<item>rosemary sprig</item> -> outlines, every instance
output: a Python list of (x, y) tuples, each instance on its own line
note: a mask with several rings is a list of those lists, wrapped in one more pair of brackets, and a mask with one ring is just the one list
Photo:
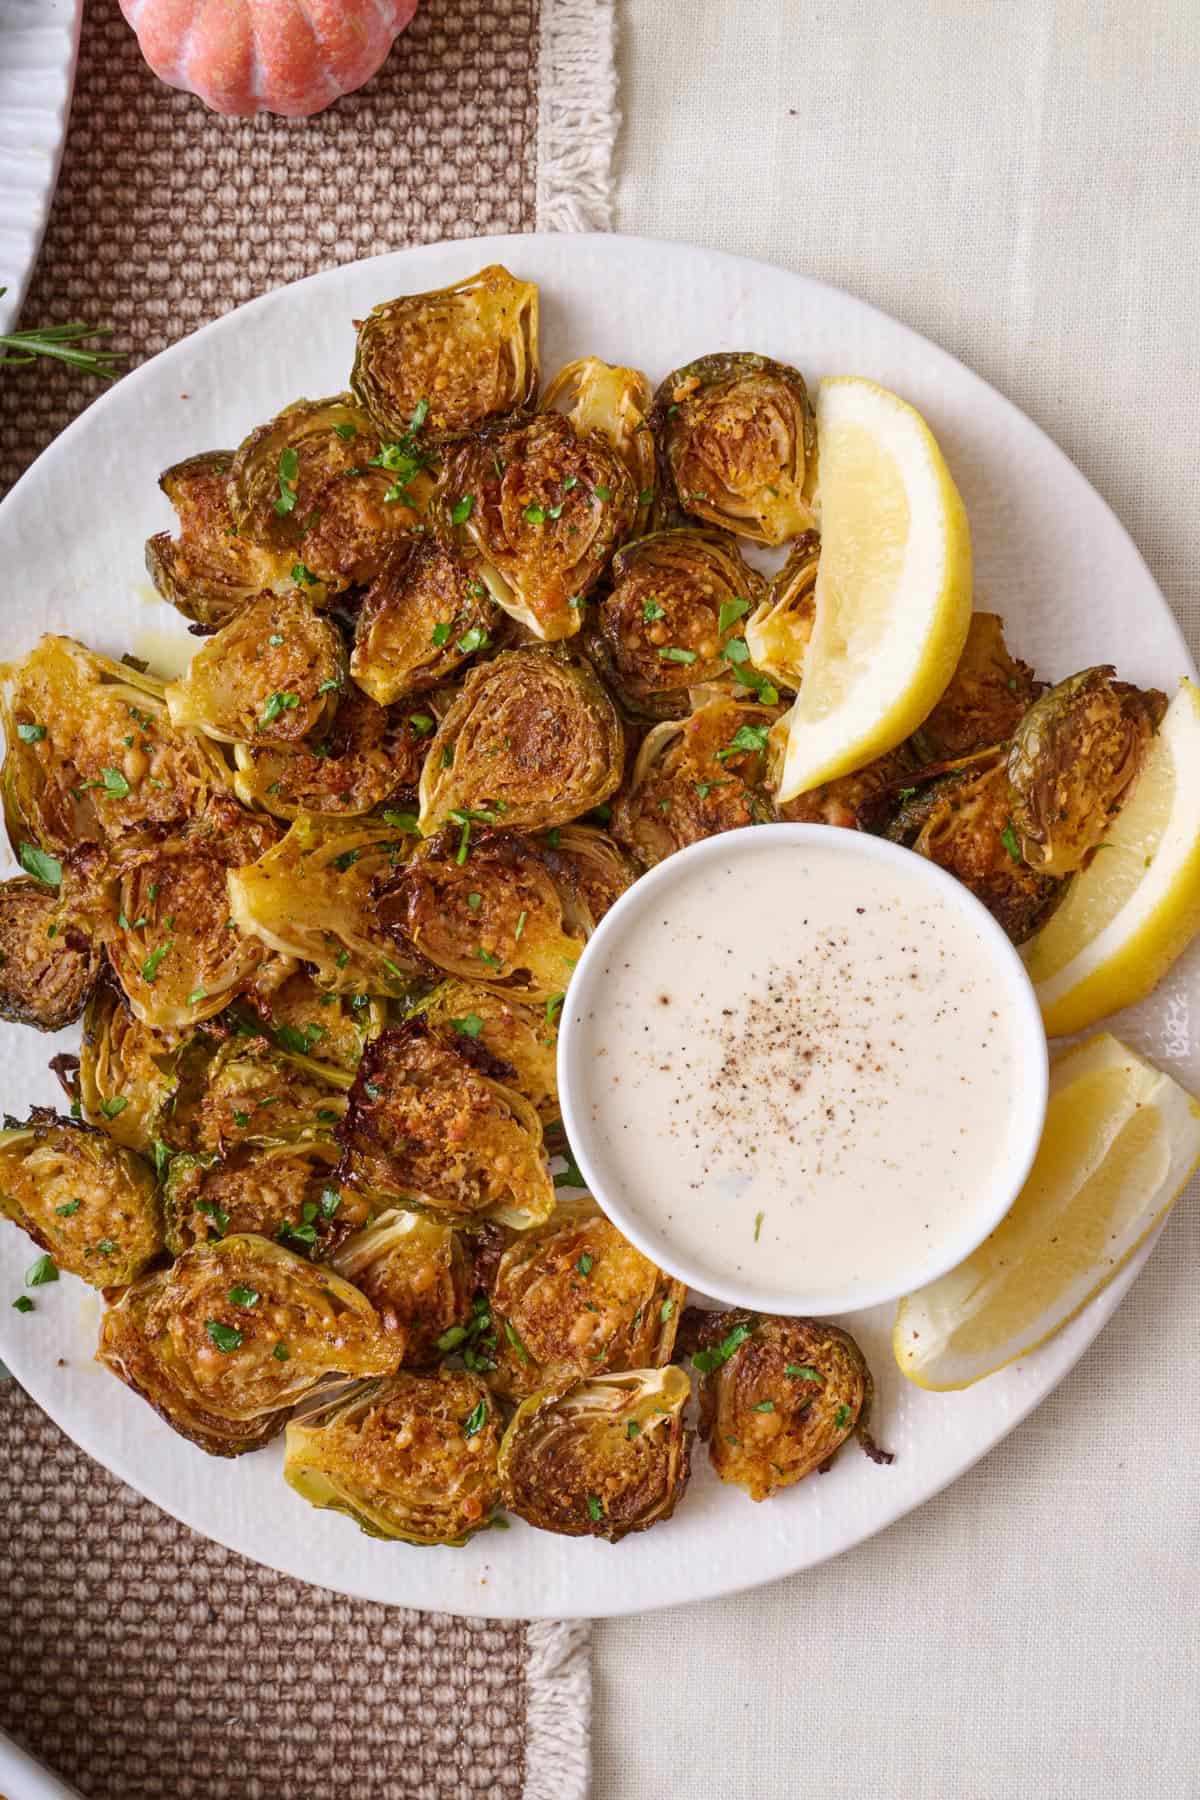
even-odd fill
[[(0, 367), (30, 364), (39, 357), (49, 357), (109, 381), (116, 379), (125, 360), (123, 353), (100, 348), (86, 348), (90, 341), (111, 336), (111, 329), (93, 327), (80, 321), (57, 326), (0, 334)], [(0, 286), (0, 298), (8, 290)]]

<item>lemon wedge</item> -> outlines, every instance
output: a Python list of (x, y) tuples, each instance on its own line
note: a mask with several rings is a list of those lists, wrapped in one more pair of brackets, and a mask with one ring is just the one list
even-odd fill
[(1108, 1282), (1169, 1209), (1200, 1160), (1200, 1104), (1169, 1078), (1106, 1032), (1064, 1053), (1053, 1064), (1044, 1136), (1029, 1177), (1010, 1212), (980, 1248), (955, 1269), (901, 1302), (893, 1335), (894, 1354), (901, 1371), (918, 1386), (934, 1390), (959, 1389), (993, 1373), (1042, 1344), (1071, 1320)]
[(1132, 795), (1108, 829), (1106, 843), (1072, 883), (1061, 905), (1022, 952), (1041, 1004), (1047, 1033), (1053, 1037), (1077, 1032), (1148, 994), (1200, 929), (1200, 689), (1187, 680), (1169, 706)]
[(822, 536), (812, 635), (805, 656), (803, 682), (791, 712), (779, 790), (781, 802), (864, 765), (904, 740), (926, 718), (949, 682), (965, 642), (971, 614), (971, 547), (966, 511), (935, 440), (919, 413), (896, 396), (868, 379), (844, 377), (821, 382), (816, 406)]

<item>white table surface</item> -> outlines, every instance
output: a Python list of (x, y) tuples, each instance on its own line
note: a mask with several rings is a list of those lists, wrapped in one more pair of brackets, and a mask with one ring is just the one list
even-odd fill
[[(1200, 12), (1192, 0), (737, 0), (620, 0), (623, 130), (619, 141), (616, 228), (757, 255), (825, 279), (873, 301), (950, 349), (1014, 400), (1061, 444), (1126, 522), (1198, 651), (1200, 644)], [(596, 1625), (596, 1800), (877, 1800), (1196, 1800), (1200, 1793), (1200, 1411), (1195, 1402), (1200, 1295), (1200, 1199), (1182, 1200), (1151, 1262), (1112, 1324), (1055, 1396), (968, 1477), (913, 1516), (836, 1563), (745, 1597)]]

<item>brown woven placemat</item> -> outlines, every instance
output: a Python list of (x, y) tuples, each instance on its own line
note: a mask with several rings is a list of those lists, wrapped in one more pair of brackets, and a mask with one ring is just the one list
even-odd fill
[[(71, 1445), (13, 1381), (0, 1382), (0, 1596), (0, 1725), (93, 1800), (318, 1800), (452, 1800), (483, 1793), (501, 1800), (582, 1800), (586, 1779), (586, 1633), (579, 1628), (461, 1621), (354, 1602), (273, 1574), (196, 1536), (126, 1488)], [(533, 228), (537, 177), (539, 0), (426, 0), (379, 75), (362, 91), (309, 122), (219, 119), (150, 75), (114, 0), (87, 0), (71, 123), (57, 196), (22, 322), (90, 321), (110, 324), (131, 366), (248, 298), (324, 267), (419, 242)], [(8, 369), (0, 386), (0, 493), (103, 387), (64, 368)]]
[[(418, 243), (533, 228), (535, 222), (539, 0), (425, 0), (378, 75), (365, 87), (309, 121), (216, 118), (191, 97), (166, 88), (149, 72), (115, 0), (87, 0), (73, 107), (58, 192), (21, 322), (29, 325), (82, 318), (114, 327), (114, 343), (136, 363), (255, 295), (332, 265)], [(37, 365), (6, 372), (0, 391), (0, 494), (104, 384)]]

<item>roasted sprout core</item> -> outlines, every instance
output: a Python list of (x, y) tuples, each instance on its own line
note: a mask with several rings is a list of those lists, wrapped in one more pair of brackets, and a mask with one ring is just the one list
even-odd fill
[(97, 1288), (120, 1287), (132, 1281), (163, 1248), (162, 1222), (152, 1171), (138, 1157), (89, 1127), (58, 1119), (50, 1109), (34, 1108), (26, 1124), (8, 1123), (0, 1133), (0, 1212), (22, 1227), (54, 1260), (58, 1266)]
[(765, 544), (782, 544), (814, 525), (811, 497), (815, 479), (816, 427), (803, 378), (794, 368), (748, 352), (705, 356), (669, 375), (656, 394), (652, 421), (661, 456), (665, 481), (682, 510), (709, 523)]
[(20, 877), (0, 884), (0, 1018), (44, 1031), (58, 1031), (79, 1017), (97, 978), (98, 956), (89, 937), (63, 916), (57, 891), (34, 879)]
[(475, 1531), (489, 1524), (499, 1498), (497, 1467), (499, 1424), (487, 1389), (472, 1374), (443, 1372), (435, 1376), (403, 1372), (292, 1422), (287, 1431), (285, 1478), (311, 1505), (347, 1513), (368, 1535), (427, 1545), (460, 1545)]
[(602, 1375), (578, 1385), (553, 1385), (523, 1401), (507, 1430), (500, 1450), (500, 1473), (505, 1507), (539, 1528), (571, 1536), (597, 1536), (615, 1542), (632, 1531), (644, 1530), (670, 1516), (686, 1485), (690, 1469), (690, 1433), (683, 1424), (683, 1411), (691, 1392), (687, 1376), (675, 1365), (663, 1368)]

